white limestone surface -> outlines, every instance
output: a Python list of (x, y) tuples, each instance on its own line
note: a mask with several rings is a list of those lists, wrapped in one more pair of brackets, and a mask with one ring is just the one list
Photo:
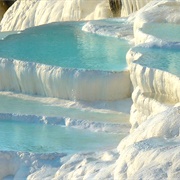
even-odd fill
[[(75, 154), (71, 156), (67, 156), (63, 154), (43, 155), (37, 155), (26, 153), (1, 152), (0, 170), (1, 178), (18, 178), (37, 179), (41, 178), (46, 179), (117, 179), (151, 179), (155, 180), (166, 179), (180, 179), (180, 93), (179, 89), (180, 85), (180, 78), (170, 73), (148, 67), (142, 66), (138, 64), (138, 60), (141, 56), (141, 54), (132, 50), (128, 52), (127, 59), (131, 75), (131, 79), (134, 87), (133, 96), (132, 94), (133, 103), (130, 122), (132, 126), (130, 134), (121, 141), (117, 149), (104, 152), (89, 153), (83, 154)], [(168, 22), (179, 23), (179, 13), (180, 11), (179, 0), (165, 0), (159, 1), (155, 0), (138, 13), (136, 14), (135, 21), (134, 31), (135, 39), (141, 39), (142, 35), (135, 31), (142, 29), (139, 25), (144, 24), (143, 19), (146, 19), (146, 23), (153, 21), (161, 22), (168, 19)], [(150, 44), (154, 42), (154, 38), (151, 37)], [(157, 46), (162, 43), (157, 43), (158, 38), (155, 44)], [(137, 44), (145, 42), (138, 40)]]
[[(113, 17), (113, 15), (110, 9), (108, 0), (45, 0), (41, 1), (37, 0), (17, 0), (8, 10), (5, 14), (0, 24), (0, 31), (9, 31), (22, 30), (34, 26), (45, 24), (52, 22), (65, 21), (93, 20), (102, 19)], [(122, 17), (127, 16), (133, 12), (137, 11), (152, 0), (121, 0), (121, 4), (120, 15)]]
[(165, 1), (164, 0), (162, 1), (154, 0), (156, 1), (153, 1), (148, 4), (139, 11), (137, 13), (135, 16), (136, 17), (134, 23), (134, 33), (136, 46), (137, 44), (153, 42), (159, 43), (159, 45), (165, 43), (162, 39), (158, 39), (158, 38), (153, 36), (150, 34), (145, 34), (143, 31), (147, 23), (163, 23), (180, 24), (180, 15), (179, 11), (180, 7), (180, 2), (179, 0)]
[(83, 31), (96, 34), (103, 36), (107, 36), (119, 38), (127, 40), (128, 40), (130, 44), (133, 37), (133, 23), (132, 23), (128, 21), (127, 22), (127, 18), (110, 18), (112, 19), (108, 19), (96, 21), (88, 21), (82, 28)]
[(42, 1), (36, 0), (17, 0), (6, 12), (0, 24), (0, 30), (3, 31), (9, 31), (22, 30), (31, 27), (49, 23), (53, 22), (64, 21), (76, 21), (83, 20), (98, 19), (107, 18), (111, 17), (111, 12), (109, 6), (108, 1), (104, 0), (40, 0)]
[[(26, 62), (15, 60), (11, 60), (3, 58), (0, 58), (0, 91), (10, 91), (27, 94), (43, 96), (50, 97), (54, 97), (69, 100), (75, 100), (98, 101), (100, 100), (105, 101), (109, 101), (118, 100), (130, 97), (131, 89), (131, 84), (129, 76), (129, 71), (116, 72), (106, 71), (90, 70), (70, 69), (58, 67), (50, 66), (42, 64)], [(122, 86), (121, 82), (125, 82)]]
[[(179, 161), (180, 153), (180, 140), (179, 136), (180, 122), (180, 80), (179, 76), (160, 70), (141, 65), (137, 62), (140, 58), (145, 61), (149, 60), (145, 55), (131, 49), (127, 55), (127, 60), (129, 65), (131, 80), (133, 84), (134, 90), (132, 95), (133, 105), (131, 109), (130, 122), (132, 126), (131, 129), (130, 134), (120, 142), (118, 149), (120, 156), (116, 163), (116, 167), (114, 173), (114, 178), (125, 179), (180, 179), (180, 173), (179, 169), (180, 165)], [(165, 21), (168, 23), (174, 23), (179, 24), (180, 1), (176, 0), (166, 0), (162, 1), (154, 1), (145, 6), (143, 9), (137, 12), (134, 24), (134, 34), (136, 43), (146, 47), (148, 52), (148, 47), (166, 47), (173, 48), (173, 42), (165, 42), (164, 39), (159, 39), (154, 36), (149, 35), (143, 33), (143, 28), (146, 24), (154, 22), (161, 23)], [(179, 46), (177, 41), (176, 48), (180, 47)], [(146, 44), (142, 44), (142, 43), (146, 42)], [(154, 64), (157, 61), (153, 61)]]

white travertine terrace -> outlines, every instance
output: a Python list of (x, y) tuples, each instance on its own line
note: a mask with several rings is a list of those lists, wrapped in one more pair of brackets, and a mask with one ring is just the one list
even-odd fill
[[(115, 178), (124, 179), (180, 179), (179, 163), (180, 153), (180, 140), (179, 136), (180, 122), (180, 79), (179, 77), (168, 72), (144, 66), (138, 64), (138, 59), (143, 55), (137, 52), (132, 49), (127, 54), (127, 59), (129, 66), (131, 79), (134, 89), (132, 96), (133, 104), (131, 111), (130, 122), (132, 126), (130, 133), (131, 134), (121, 141), (118, 147), (120, 154), (119, 160), (117, 161), (114, 176)], [(167, 23), (174, 23), (179, 24), (180, 16), (180, 0), (171, 0), (169, 1), (153, 1), (139, 11), (136, 15), (134, 26), (134, 35), (136, 44), (149, 43), (149, 46), (154, 45), (163, 47), (164, 43), (165, 45), (169, 44), (162, 39), (159, 39), (154, 36), (148, 35), (143, 32), (143, 27), (148, 23), (156, 22), (161, 23), (165, 21)]]
[(140, 11), (139, 10), (135, 16), (136, 17), (134, 23), (134, 31), (135, 41), (136, 45), (143, 43), (146, 43), (155, 41), (155, 42), (160, 44), (163, 40), (158, 39), (149, 34), (145, 34), (143, 31), (143, 29), (146, 25), (146, 23), (171, 23), (180, 24), (179, 5), (179, 1), (160, 1), (157, 0), (150, 2), (147, 6), (143, 7)]
[[(12, 60), (0, 58), (0, 91), (14, 91), (20, 93), (50, 97), (52, 97), (70, 100), (76, 100), (97, 101), (101, 100), (106, 101), (121, 100), (119, 99), (129, 98), (131, 92), (130, 87), (131, 83), (129, 77), (129, 71), (115, 72), (102, 71), (88, 70), (72, 69), (57, 67), (50, 66), (36, 63), (30, 63), (16, 60)], [(121, 82), (126, 81), (122, 86)]]
[[(127, 55), (127, 59), (132, 83), (134, 88), (132, 96), (133, 103), (130, 120), (132, 127), (129, 135), (121, 141), (117, 149), (104, 152), (86, 153), (75, 154), (67, 157), (63, 154), (37, 155), (28, 153), (12, 152), (0, 152), (0, 179), (11, 175), (14, 178), (19, 178), (36, 179), (40, 178), (55, 179), (107, 179), (155, 179), (180, 179), (180, 77), (170, 73), (138, 64), (138, 59), (142, 57), (142, 54), (135, 52), (132, 48)], [(164, 43), (170, 43), (150, 35), (144, 34), (143, 28), (146, 24), (154, 22), (176, 23), (180, 24), (180, 0), (157, 0), (151, 2), (138, 12), (131, 20), (134, 18), (134, 33), (135, 43), (138, 45), (145, 43), (163, 47)], [(131, 1), (125, 1), (128, 3)]]

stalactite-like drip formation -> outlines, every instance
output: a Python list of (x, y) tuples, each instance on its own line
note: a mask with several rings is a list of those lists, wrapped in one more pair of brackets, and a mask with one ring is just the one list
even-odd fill
[(121, 12), (121, 8), (122, 4), (121, 5), (121, 0), (109, 0), (109, 5), (114, 17), (119, 17)]

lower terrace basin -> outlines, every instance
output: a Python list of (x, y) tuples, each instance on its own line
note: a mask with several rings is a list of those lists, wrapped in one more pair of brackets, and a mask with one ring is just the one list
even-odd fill
[[(102, 107), (95, 108), (92, 104), (97, 105), (97, 103), (85, 103), (74, 107), (70, 105), (74, 102), (68, 101), (63, 102), (56, 98), (45, 98), (34, 96), (26, 96), (19, 94), (5, 92), (1, 92), (0, 97), (1, 104), (0, 109), (0, 143), (1, 141), (0, 151), (30, 152), (35, 153), (68, 153), (66, 154), (85, 152), (93, 152), (97, 150), (107, 150), (116, 148), (120, 140), (128, 134), (130, 126), (128, 122), (129, 118), (128, 110), (125, 112), (119, 112), (113, 108), (117, 104), (112, 105), (112, 109), (104, 106), (103, 103), (108, 104), (108, 102), (102, 102)], [(130, 109), (131, 101), (129, 100), (124, 100), (122, 110), (125, 105)]]
[(0, 129), (1, 127), (0, 136), (0, 150), (3, 151), (29, 152), (38, 153), (52, 153), (56, 152), (63, 153), (61, 152), (68, 153), (85, 152), (89, 152), (97, 150), (111, 149), (116, 147), (119, 142), (124, 136), (121, 137), (119, 134), (110, 134), (103, 132), (93, 132), (81, 129), (77, 129), (58, 125), (43, 124), (35, 123), (28, 123), (25, 118), (20, 121), (16, 120), (19, 118), (15, 117), (15, 121), (11, 115), (11, 118), (7, 117), (0, 120)]

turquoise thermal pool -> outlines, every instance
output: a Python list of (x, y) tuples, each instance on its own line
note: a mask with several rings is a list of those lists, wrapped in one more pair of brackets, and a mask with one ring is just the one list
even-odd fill
[(132, 49), (136, 52), (138, 52), (142, 54), (142, 55), (138, 61), (135, 61), (139, 64), (152, 68), (158, 69), (169, 72), (175, 75), (180, 76), (180, 70), (179, 72), (180, 62), (180, 46), (176, 46), (175, 48), (171, 48), (165, 47), (162, 48), (158, 47), (144, 48), (146, 47), (136, 47)]
[(7, 151), (17, 151), (30, 152), (41, 153), (64, 152), (72, 153), (76, 152), (91, 151), (104, 149), (115, 148), (118, 144), (119, 140), (123, 138), (117, 134), (109, 134), (102, 132), (90, 132), (90, 131), (64, 127), (57, 125), (50, 125), (34, 123), (28, 123), (24, 121), (16, 121), (7, 119), (5, 120), (0, 120), (0, 150)]
[[(61, 107), (51, 103), (45, 103), (33, 100), (27, 100), (15, 97), (11, 97), (3, 95), (0, 95), (0, 99), (2, 103), (0, 107), (0, 150), (7, 151), (18, 151), (40, 153), (44, 153), (61, 152), (68, 153), (83, 152), (108, 149), (114, 148), (118, 145), (119, 141), (127, 135), (129, 130), (129, 125), (127, 121), (128, 117), (122, 117), (124, 115), (113, 112), (97, 112), (79, 109), (80, 108)], [(66, 124), (70, 122), (70, 124)]]
[(55, 23), (48, 25), (31, 28), (24, 31), (18, 34), (10, 35), (0, 41), (0, 57), (20, 60), (24, 61), (40, 63), (54, 66), (58, 66), (66, 68), (75, 68), (97, 70), (113, 70), (117, 71), (125, 69), (127, 65), (126, 64), (125, 55), (130, 46), (126, 41), (121, 39), (109, 37), (100, 36), (95, 34), (88, 33), (81, 30), (84, 23), (67, 22), (65, 23)]
[(25, 115), (45, 116), (50, 117), (66, 117), (76, 119), (86, 120), (95, 122), (116, 123), (128, 123), (126, 120), (128, 119), (128, 115), (114, 111), (110, 112), (103, 112), (103, 110), (96, 111), (78, 108), (68, 107), (64, 106), (59, 106), (55, 103), (49, 103), (41, 102), (37, 100), (30, 100), (14, 97), (12, 97), (4, 95), (0, 95), (0, 102), (3, 102), (0, 107), (0, 113), (12, 114)]

